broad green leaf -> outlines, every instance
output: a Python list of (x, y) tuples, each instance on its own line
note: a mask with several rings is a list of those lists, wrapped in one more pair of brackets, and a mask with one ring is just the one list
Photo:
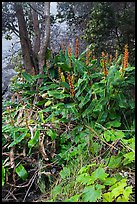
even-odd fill
[(102, 194), (103, 200), (103, 202), (113, 202), (113, 198), (112, 197), (111, 192), (107, 192), (107, 193)]
[(3, 165), (2, 167), (2, 186), (4, 186), (5, 182), (5, 169)]
[(106, 125), (108, 127), (120, 127), (121, 123), (119, 121), (115, 120), (113, 121), (107, 122)]
[(56, 198), (56, 196), (62, 192), (62, 187), (59, 185), (55, 186), (52, 190), (52, 194), (54, 199)]
[(67, 199), (62, 202), (78, 202), (78, 200), (81, 195), (77, 195), (77, 194), (73, 196), (68, 199)]
[(68, 94), (64, 94), (60, 92), (62, 91), (58, 92), (60, 91), (49, 91), (47, 92), (50, 97), (53, 97), (58, 99), (62, 99), (66, 97), (70, 97), (70, 95)]
[(16, 170), (15, 170), (19, 177), (23, 179), (24, 180), (26, 180), (28, 176), (28, 174), (26, 170), (22, 164), (20, 164), (17, 168), (16, 166)]
[(94, 180), (98, 179), (103, 180), (107, 177), (108, 177), (109, 174), (105, 173), (105, 170), (101, 167), (98, 168), (91, 174), (92, 178), (96, 179)]
[(42, 87), (40, 87), (40, 90), (45, 91), (46, 90), (55, 89), (60, 86), (58, 84), (54, 84), (54, 83), (50, 85), (48, 84)]
[(82, 117), (86, 117), (84, 116), (91, 114), (91, 111), (92, 113), (95, 106), (98, 101), (97, 99), (93, 99), (90, 104), (87, 108), (82, 114)]
[(36, 130), (34, 136), (30, 141), (29, 139), (28, 146), (30, 148), (31, 148), (35, 146), (37, 144), (38, 144), (40, 132), (40, 130)]
[(21, 142), (26, 136), (28, 132), (28, 130), (26, 131), (14, 140), (8, 147), (12, 147)]
[(126, 165), (134, 161), (135, 159), (135, 152), (131, 152), (133, 151), (129, 152), (125, 154), (124, 155), (125, 158), (123, 162), (125, 162), (122, 164)]
[(129, 196), (132, 192), (132, 186), (127, 186), (124, 190), (123, 194), (125, 198), (129, 199)]
[(108, 166), (110, 168), (118, 168), (116, 167), (120, 166), (122, 158), (121, 156), (113, 156), (112, 154), (111, 158), (108, 158), (109, 161), (110, 159)]
[[(78, 91), (76, 92), (75, 96), (76, 96), (77, 99), (83, 91), (84, 90), (87, 88), (87, 84), (88, 82), (84, 80), (78, 81), (81, 84), (82, 83), (82, 85), (79, 86), (79, 85), (77, 85), (75, 91), (78, 89)], [(83, 82), (83, 83), (82, 82)]]
[(104, 181), (104, 185), (106, 185), (110, 186), (116, 183), (117, 182), (116, 178), (112, 178), (114, 177), (110, 178), (105, 178)]
[(119, 186), (115, 188), (111, 191), (111, 194), (114, 199), (118, 196), (122, 194), (123, 194), (124, 188), (120, 186)]
[(30, 82), (29, 83), (33, 81), (32, 78), (33, 77), (26, 72), (22, 72), (23, 77), (27, 80), (26, 81)]
[(87, 165), (82, 167), (78, 172), (78, 174), (86, 173), (91, 167), (96, 166), (96, 163), (92, 163), (94, 164)]
[(107, 131), (104, 131), (104, 137), (107, 142), (111, 141), (110, 140), (111, 136), (112, 133), (108, 130), (105, 130)]
[(49, 129), (46, 131), (47, 135), (51, 137), (52, 141), (56, 138), (57, 134), (56, 134), (55, 130), (51, 129)]
[(127, 186), (127, 178), (124, 178), (122, 179), (118, 182), (109, 188), (109, 190), (113, 190), (117, 188), (122, 189), (124, 189), (125, 186)]
[(89, 174), (85, 173), (81, 174), (76, 178), (76, 181), (82, 183), (83, 184), (87, 184), (88, 185), (93, 183), (94, 182), (94, 178), (93, 180), (92, 178)]
[(79, 105), (80, 108), (82, 108), (87, 102), (91, 100), (91, 96), (92, 94), (91, 89), (86, 95), (84, 98), (84, 101), (83, 99)]
[(62, 86), (68, 89), (69, 91), (70, 87), (69, 84), (66, 82), (62, 82), (60, 83), (61, 85)]
[(115, 200), (118, 202), (128, 202), (130, 200), (126, 197), (124, 196), (120, 196)]
[(115, 138), (116, 139), (120, 139), (126, 136), (125, 135), (122, 131), (116, 131), (114, 132)]
[(99, 199), (101, 198), (101, 190), (95, 190), (95, 188), (92, 184), (92, 186), (85, 187), (83, 191), (82, 196), (84, 202), (95, 202)]

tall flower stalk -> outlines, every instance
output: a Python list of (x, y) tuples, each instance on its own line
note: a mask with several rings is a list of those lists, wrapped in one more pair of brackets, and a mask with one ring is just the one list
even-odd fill
[(120, 72), (124, 73), (122, 72), (124, 72), (127, 67), (128, 69), (128, 60), (129, 54), (128, 49), (128, 45), (126, 44), (124, 48), (124, 55), (122, 61), (122, 69), (121, 67)]
[(75, 58), (78, 59), (79, 53), (79, 44), (78, 37), (76, 38), (75, 51)]
[(63, 42), (61, 45), (61, 47), (62, 51), (65, 56), (65, 46)]
[(73, 98), (75, 96), (74, 87), (72, 81), (72, 79), (69, 71), (67, 77), (69, 83), (70, 89), (70, 91)]
[(88, 66), (89, 65), (91, 52), (90, 50), (87, 50), (86, 55), (86, 65)]
[(105, 54), (106, 53), (102, 52), (102, 56), (103, 68), (104, 75), (107, 76), (108, 74), (108, 70), (106, 66), (106, 63)]
[(128, 50), (128, 45), (126, 43), (125, 48), (123, 60), (123, 66), (124, 70), (126, 68), (128, 68), (128, 59), (129, 55)]
[(71, 57), (72, 54), (70, 53), (72, 52), (70, 44), (69, 43), (68, 50), (68, 56), (70, 60), (70, 68), (72, 66), (72, 62)]

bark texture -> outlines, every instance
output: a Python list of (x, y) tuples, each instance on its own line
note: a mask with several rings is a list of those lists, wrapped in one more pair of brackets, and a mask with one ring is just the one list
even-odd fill
[(33, 75), (35, 74), (34, 72), (34, 68), (35, 64), (33, 60), (33, 53), (30, 40), (28, 36), (28, 33), (26, 25), (26, 21), (25, 21), (23, 9), (21, 3), (18, 2), (14, 4), (16, 13), (16, 16), (18, 20), (19, 32), (20, 41), (21, 45), (23, 60), (26, 72)]
[[(50, 36), (50, 2), (44, 2), (44, 20), (43, 18), (44, 24), (44, 35), (41, 41), (40, 50), (38, 55), (39, 63), (39, 74), (43, 74), (43, 68), (45, 64), (45, 55), (47, 48), (49, 44)], [(41, 84), (42, 80), (43, 79), (39, 79), (38, 81), (38, 85)]]
[(35, 65), (35, 71), (37, 75), (39, 73), (38, 62), (38, 53), (40, 49), (40, 31), (39, 26), (38, 13), (35, 11), (37, 11), (36, 2), (31, 2), (31, 5), (33, 9), (32, 10), (33, 27), (35, 35), (34, 37), (33, 48), (34, 57)]

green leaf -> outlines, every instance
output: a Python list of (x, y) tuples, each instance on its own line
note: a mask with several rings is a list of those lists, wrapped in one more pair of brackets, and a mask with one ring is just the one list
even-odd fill
[(56, 196), (62, 192), (62, 187), (59, 185), (55, 186), (52, 190), (52, 195), (55, 200)]
[(86, 173), (91, 167), (96, 166), (96, 163), (92, 163), (94, 164), (90, 164), (82, 167), (78, 172), (78, 174)]
[(107, 131), (104, 131), (104, 137), (107, 142), (111, 141), (110, 140), (111, 136), (112, 133), (108, 130), (105, 130)]
[(45, 187), (46, 189), (45, 180), (40, 179), (38, 182), (38, 186), (41, 192), (44, 193), (45, 193)]
[(39, 115), (42, 122), (45, 123), (43, 112), (44, 111), (39, 111)]
[(105, 173), (105, 170), (101, 167), (97, 168), (91, 175), (94, 179), (94, 180), (98, 179), (103, 180), (110, 174)]
[[(125, 186), (127, 186), (127, 180), (128, 179), (124, 178), (122, 179), (118, 182), (109, 188), (109, 190), (113, 190), (119, 188), (120, 189), (124, 189)], [(116, 197), (116, 196), (115, 195), (115, 197)]]
[(76, 181), (81, 183), (85, 185), (86, 183), (88, 185), (93, 183), (94, 181), (94, 180), (89, 174), (85, 173), (81, 174), (76, 178)]
[(28, 146), (30, 148), (31, 148), (35, 146), (37, 144), (38, 144), (40, 132), (40, 130), (36, 130), (34, 135), (32, 139), (30, 141), (29, 139)]
[(3, 165), (2, 167), (2, 186), (4, 186), (5, 182), (5, 169)]
[(116, 178), (112, 177), (114, 178), (105, 178), (104, 183), (104, 185), (106, 185), (110, 186), (116, 183), (117, 179), (116, 181)]
[(95, 187), (93, 186), (87, 186), (89, 187), (85, 187), (83, 192), (82, 197), (84, 202), (96, 202), (98, 198), (99, 200), (101, 197), (101, 190), (95, 190)]
[(107, 122), (106, 125), (108, 127), (120, 127), (121, 125), (121, 123), (119, 121), (115, 120), (113, 121)]
[(33, 81), (32, 78), (32, 76), (28, 74), (28, 73), (24, 71), (25, 72), (22, 72), (23, 77), (27, 80), (26, 81), (30, 82), (29, 83)]
[[(115, 131), (114, 133), (115, 137), (115, 141), (117, 139), (121, 139), (126, 136), (125, 135), (122, 131)], [(111, 141), (112, 141), (112, 140), (111, 139)]]
[[(116, 168), (120, 166), (122, 158), (121, 156), (111, 156), (108, 166), (110, 168)], [(109, 158), (108, 159), (109, 161)]]
[(64, 167), (63, 170), (60, 171), (60, 175), (62, 179), (64, 179), (70, 176), (70, 169), (66, 167)]
[(119, 196), (116, 200), (118, 202), (128, 202), (129, 199), (128, 198), (123, 196)]
[(91, 100), (91, 96), (92, 94), (91, 89), (86, 95), (84, 98), (84, 101), (83, 99), (79, 105), (80, 108), (82, 108), (87, 102)]
[(59, 85), (52, 83), (54, 84), (48, 85), (50, 84), (46, 85), (42, 86), (44, 87), (40, 87), (40, 90), (44, 91), (47, 90), (54, 89), (60, 86), (57, 86)]
[(77, 194), (73, 196), (68, 199), (67, 199), (62, 202), (78, 202), (78, 200), (81, 195), (77, 195)]
[(45, 107), (49, 106), (52, 102), (53, 101), (49, 100), (44, 104)]
[(122, 164), (126, 165), (134, 161), (135, 159), (135, 152), (131, 152), (133, 151), (129, 152), (125, 154), (124, 155), (125, 158), (123, 162), (125, 162)]
[(66, 82), (61, 82), (60, 85), (68, 89), (69, 91), (70, 87), (69, 84)]
[(102, 194), (103, 200), (103, 202), (112, 202), (113, 200), (111, 193), (112, 192), (109, 192)]
[(26, 136), (28, 132), (28, 130), (26, 131), (14, 140), (8, 147), (8, 148), (11, 147), (12, 147), (21, 142)]
[(132, 192), (132, 186), (127, 186), (124, 190), (123, 194), (125, 198), (129, 199), (129, 196)]
[(62, 91), (49, 91), (47, 92), (49, 96), (49, 97), (53, 97), (58, 99), (62, 99), (66, 97), (70, 97), (70, 95), (68, 94), (64, 94), (60, 92)]
[(28, 174), (26, 170), (22, 164), (20, 164), (17, 168), (16, 166), (16, 170), (15, 170), (19, 177), (23, 179), (24, 180), (26, 180), (28, 176)]
[(47, 135), (51, 137), (52, 141), (56, 138), (57, 134), (56, 134), (55, 130), (51, 129), (49, 129), (46, 131)]

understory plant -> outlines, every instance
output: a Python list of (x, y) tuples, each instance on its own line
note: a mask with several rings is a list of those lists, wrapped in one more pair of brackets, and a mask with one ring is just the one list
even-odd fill
[[(22, 182), (28, 183), (35, 176), (33, 180), (43, 194), (48, 194), (44, 200), (49, 201), (55, 201), (74, 202), (81, 201), (94, 202), (98, 201), (105, 202), (128, 202), (132, 201), (133, 187), (129, 182), (130, 175), (129, 171), (134, 169), (135, 149), (135, 137), (134, 132), (135, 128), (134, 113), (134, 76), (135, 68), (128, 64), (128, 50), (126, 45), (124, 54), (116, 55), (113, 59), (103, 52), (101, 57), (96, 59), (89, 46), (82, 54), (78, 56), (78, 44), (75, 55), (71, 51), (70, 45), (68, 50), (61, 50), (59, 54), (53, 57), (50, 51), (44, 68), (44, 74), (32, 76), (23, 71), (19, 72), (12, 85), (13, 94), (11, 101), (3, 103), (5, 109), (2, 114), (3, 115), (2, 138), (3, 151), (2, 172), (2, 185), (14, 183), (15, 186), (21, 185)], [(41, 86), (37, 88), (37, 81), (40, 77), (43, 79)], [(52, 190), (49, 195), (49, 188)], [(53, 171), (60, 169), (56, 173)], [(128, 172), (125, 176), (124, 172)]]

